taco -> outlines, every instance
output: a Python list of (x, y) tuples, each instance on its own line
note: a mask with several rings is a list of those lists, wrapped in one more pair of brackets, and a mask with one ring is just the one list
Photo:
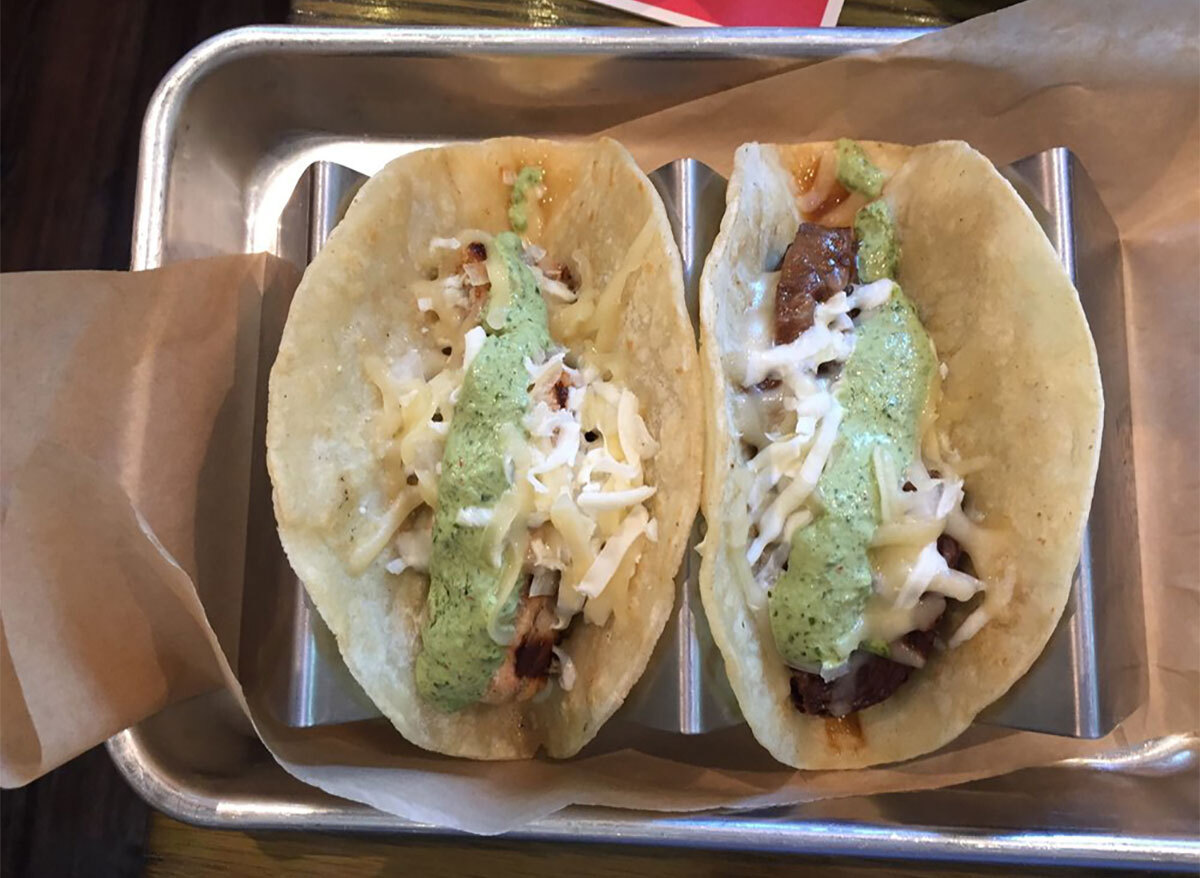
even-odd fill
[(1067, 602), (1095, 480), (1103, 407), (1095, 348), (1076, 292), (1032, 213), (990, 162), (963, 142), (940, 142), (914, 147), (843, 140), (801, 145), (746, 144), (737, 151), (722, 226), (701, 281), (702, 361), (707, 383), (708, 447), (701, 595), (742, 711), (759, 741), (780, 761), (799, 768), (850, 768), (911, 758), (951, 741), (1026, 671), (1045, 645)]
[(394, 160), (364, 185), (297, 289), (271, 376), (267, 442), (278, 529), (289, 560), (336, 639), (350, 672), (404, 737), (424, 748), (459, 756), (489, 759), (572, 755), (591, 739), (641, 675), (673, 605), (673, 580), (698, 503), (701, 469), (698, 353), (684, 303), (681, 263), (663, 205), (646, 177), (619, 143), (609, 140), (575, 144), (508, 138), (418, 151)]

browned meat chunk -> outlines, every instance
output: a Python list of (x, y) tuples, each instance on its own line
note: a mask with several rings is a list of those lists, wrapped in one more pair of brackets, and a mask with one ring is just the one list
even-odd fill
[[(813, 715), (841, 717), (864, 709), (888, 698), (907, 680), (915, 668), (860, 649), (851, 655), (851, 668), (844, 676), (826, 682), (820, 675), (793, 670), (790, 684), (792, 702), (800, 712)], [(933, 648), (936, 624), (927, 631), (912, 631), (903, 638), (905, 645), (925, 659)]]
[(527, 593), (522, 595), (515, 619), (515, 635), (502, 664), (496, 671), (483, 701), (492, 704), (525, 700), (532, 697), (545, 685), (550, 669), (553, 649), (559, 634), (553, 627), (557, 617), (555, 612), (556, 598), (552, 596), (530, 597)]
[(775, 302), (775, 340), (777, 344), (787, 344), (796, 339), (800, 333), (812, 326), (815, 305), (844, 290), (852, 279), (854, 266), (854, 242), (851, 228), (829, 228), (805, 222), (800, 224), (795, 238), (783, 257)]
[(936, 546), (938, 551), (942, 556), (949, 568), (956, 569), (960, 569), (963, 553), (960, 544), (952, 537), (946, 534), (942, 534), (937, 540)]

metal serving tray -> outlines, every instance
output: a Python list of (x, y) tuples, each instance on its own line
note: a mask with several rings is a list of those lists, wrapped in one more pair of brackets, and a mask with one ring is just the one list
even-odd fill
[[(698, 95), (849, 51), (892, 45), (921, 32), (889, 30), (608, 31), (363, 30), (248, 28), (223, 35), (195, 49), (168, 75), (151, 104), (144, 129), (133, 251), (134, 269), (213, 254), (270, 250), (302, 265), (320, 247), (358, 179), (401, 152), (431, 144), (510, 133), (572, 138)], [(513, 836), (658, 843), (900, 857), (1027, 862), (1165, 865), (1198, 862), (1194, 741), (1181, 736), (1118, 755), (943, 790), (812, 803), (782, 810), (678, 816), (573, 808), (520, 829)], [(1009, 169), (1079, 283), (1100, 349), (1108, 403), (1105, 446), (1088, 540), (1069, 611), (1039, 665), (987, 721), (1089, 737), (1101, 736), (1141, 698), (1141, 618), (1137, 555), (1118, 534), (1135, 533), (1123, 303), (1113, 229), (1084, 175), (1065, 150), (1051, 150)], [(287, 777), (251, 737), (227, 695), (216, 693), (172, 708), (109, 741), (114, 760), (147, 801), (180, 818), (215, 826), (440, 832), (322, 794)], [(295, 726), (356, 719), (374, 713), (335, 659), (280, 554), (260, 479), (252, 490), (246, 610), (242, 625), (240, 670), (276, 696), (276, 714)], [(622, 719), (677, 732), (703, 733), (738, 721), (718, 686), (678, 684), (681, 668), (703, 679), (704, 629), (684, 570), (681, 607), (654, 668), (630, 698)], [(690, 278), (704, 258), (724, 183), (695, 162), (677, 162), (659, 172), (657, 182), (673, 214)], [(269, 619), (249, 605), (272, 595)]]

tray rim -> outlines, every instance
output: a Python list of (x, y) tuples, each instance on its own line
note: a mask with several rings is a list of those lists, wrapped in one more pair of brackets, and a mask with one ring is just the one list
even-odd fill
[(481, 50), (504, 55), (539, 52), (574, 55), (614, 52), (642, 52), (670, 55), (735, 53), (830, 58), (852, 52), (891, 47), (938, 30), (934, 28), (533, 28), (314, 27), (298, 25), (255, 25), (228, 30), (196, 45), (169, 70), (151, 96), (143, 122), (134, 208), (131, 270), (147, 270), (162, 265), (162, 215), (167, 193), (167, 178), (178, 115), (192, 88), (203, 78), (223, 65), (265, 50), (283, 50), (312, 55), (364, 54), (381, 55), (420, 52), (439, 54)]
[[(857, 51), (885, 48), (934, 32), (937, 28), (564, 28), (558, 29), (381, 27), (377, 28), (258, 25), (227, 30), (195, 46), (168, 71), (151, 97), (142, 125), (131, 250), (131, 270), (153, 269), (163, 264), (163, 218), (176, 120), (196, 83), (223, 65), (264, 51), (283, 50), (309, 55), (487, 52), (506, 55), (530, 53), (578, 55), (620, 52), (644, 52), (670, 56), (745, 54), (830, 58)], [(991, 831), (877, 824), (846, 820), (810, 820), (788, 823), (762, 818), (762, 812), (711, 811), (679, 815), (573, 805), (503, 835), (514, 839), (620, 843), (916, 860), (1101, 867), (1169, 868), (1200, 863), (1200, 838), (1147, 834), (1130, 836), (1100, 831)], [(347, 801), (344, 807), (223, 807), (220, 798), (169, 780), (139, 742), (135, 727), (116, 734), (105, 744), (118, 770), (146, 802), (169, 816), (194, 825), (222, 829), (390, 832), (472, 838), (471, 834), (430, 824), (419, 824)], [(1152, 758), (1186, 756), (1197, 740), (1190, 736), (1173, 736), (1160, 742), (1168, 751)], [(1095, 760), (1081, 759), (1060, 769), (1101, 768)]]
[[(535, 841), (630, 844), (645, 847), (670, 847), (921, 861), (1169, 870), (1200, 864), (1200, 840), (1168, 835), (1124, 835), (1108, 832), (1028, 830), (998, 832), (838, 820), (808, 820), (788, 823), (763, 818), (763, 810), (715, 810), (681, 813), (640, 811), (573, 805), (494, 838)], [(106, 746), (118, 770), (147, 804), (173, 818), (199, 827), (241, 831), (327, 831), (385, 833), (477, 839), (481, 837), (439, 825), (418, 823), (347, 801), (343, 809), (307, 805), (290, 808), (222, 806), (222, 799), (168, 781), (143, 754), (131, 728), (110, 738)], [(1058, 770), (1091, 770), (1092, 760), (1080, 759)], [(1172, 736), (1180, 740), (1165, 739), (1167, 748), (1187, 747), (1191, 736)]]

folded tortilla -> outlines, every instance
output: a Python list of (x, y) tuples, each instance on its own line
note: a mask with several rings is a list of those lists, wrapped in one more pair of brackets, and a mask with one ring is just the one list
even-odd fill
[[(404, 737), (422, 747), (453, 755), (486, 759), (528, 758), (542, 748), (553, 757), (571, 756), (597, 733), (642, 673), (673, 605), (673, 580), (699, 500), (702, 418), (694, 402), (701, 388), (694, 338), (684, 304), (681, 262), (662, 203), (650, 182), (621, 145), (609, 139), (571, 145), (516, 137), (416, 151), (393, 161), (364, 184), (323, 250), (310, 265), (293, 301), (270, 384), (267, 442), (278, 529), (288, 558), (334, 636), (353, 676)], [(546, 296), (552, 339), (577, 359), (634, 392), (658, 451), (645, 461), (645, 482), (656, 490), (646, 504), (657, 525), (656, 541), (644, 534), (636, 567), (622, 594), (606, 595), (613, 607), (605, 625), (575, 624), (566, 638), (576, 679), (568, 692), (557, 686), (533, 700), (444, 711), (419, 696), (414, 676), (429, 577), (409, 570), (391, 574), (389, 525), (402, 492), (372, 432), (386, 414), (378, 383), (367, 374), (373, 362), (386, 375), (415, 351), (424, 361), (439, 355), (425, 329), (436, 317), (420, 292), (440, 246), (465, 229), (495, 235), (509, 229), (513, 177), (526, 165), (542, 168), (544, 195), (523, 232), (528, 243), (569, 264), (579, 282), (577, 301), (568, 304)]]
[[(965, 478), (965, 490), (993, 540), (971, 558), (980, 577), (1012, 586), (979, 633), (953, 649), (937, 650), (890, 698), (842, 719), (802, 714), (789, 699), (790, 671), (780, 656), (764, 611), (752, 609), (753, 578), (746, 554), (748, 526), (746, 460), (734, 423), (734, 398), (743, 390), (728, 376), (727, 357), (748, 344), (748, 317), (764, 309), (764, 275), (777, 268), (803, 217), (799, 207), (820, 156), (834, 147), (826, 143), (791, 145), (745, 144), (737, 152), (720, 233), (706, 262), (701, 284), (701, 359), (706, 381), (708, 436), (704, 506), (708, 527), (701, 574), (702, 601), (742, 710), (757, 739), (780, 761), (802, 769), (850, 768), (903, 760), (940, 747), (962, 733), (979, 711), (1005, 693), (1031, 666), (1052, 633), (1068, 599), (1097, 470), (1103, 406), (1095, 348), (1076, 292), (1032, 212), (987, 159), (960, 141), (913, 146), (861, 143), (870, 161), (888, 176), (881, 195), (891, 209), (901, 252), (896, 280), (916, 308), (945, 368), (937, 425), (963, 458), (980, 462)], [(821, 220), (826, 225), (849, 226), (864, 197), (855, 193)]]

